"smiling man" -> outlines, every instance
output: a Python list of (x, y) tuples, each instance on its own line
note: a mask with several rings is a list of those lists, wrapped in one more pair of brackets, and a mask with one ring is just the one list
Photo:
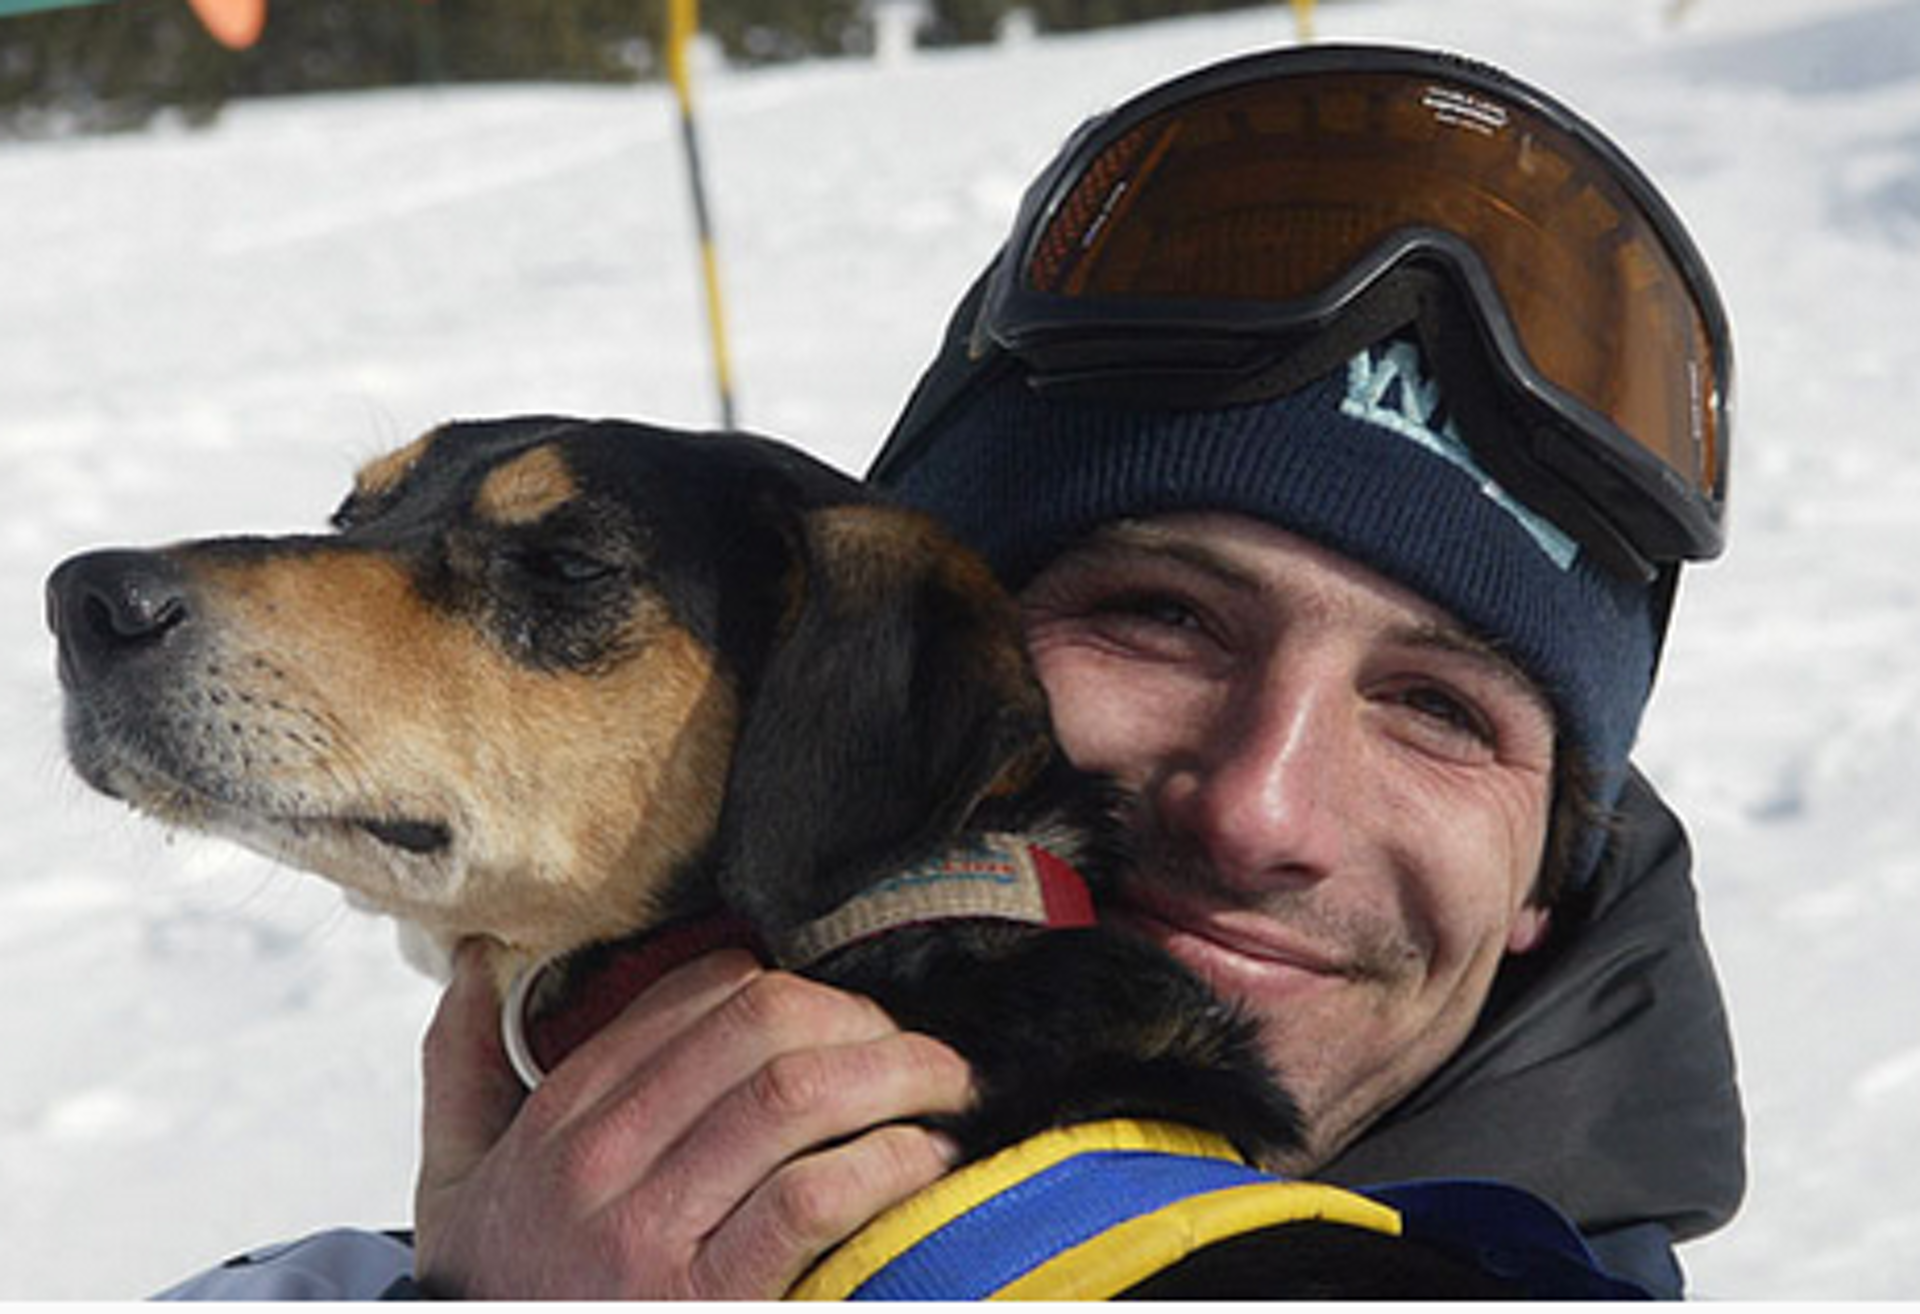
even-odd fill
[[(980, 371), (934, 432), (911, 447), (913, 412), (879, 467), (905, 498), (942, 516), (1021, 588), (1031, 649), (1064, 744), (1078, 765), (1114, 775), (1134, 802), (1140, 862), (1115, 919), (1157, 942), (1260, 1021), (1269, 1056), (1308, 1114), (1308, 1151), (1285, 1169), (1339, 1178), (1342, 1153), (1374, 1154), (1382, 1122), (1441, 1071), (1477, 1073), (1471, 1094), (1511, 1099), (1527, 1085), (1461, 1047), (1488, 1021), (1496, 984), (1553, 972), (1600, 942), (1589, 907), (1614, 828), (1601, 819), (1630, 787), (1627, 757), (1651, 684), (1670, 583), (1612, 573), (1488, 474), (1462, 435), (1469, 422), (1429, 363), (1418, 326), (1403, 325), (1325, 374), (1273, 398), (1201, 410), (1114, 404), (1102, 391), (1047, 393), (1016, 355)], [(1600, 1058), (1602, 1017), (1587, 999), (1550, 1019), (1529, 1040), (1571, 1068), (1538, 1085), (1530, 1126), (1605, 1140), (1626, 1089), (1599, 1085), (1553, 1110), (1572, 1069)], [(1580, 1171), (1511, 1121), (1474, 1129), (1499, 1158), (1414, 1133), (1422, 1158), (1390, 1158), (1389, 1176), (1471, 1172), (1541, 1188)], [(1721, 1132), (1711, 1153), (1736, 1184), (1739, 1115), (1723, 1035), (1697, 1091)], [(1691, 949), (1682, 996), (1702, 1027), (1720, 1026), (1718, 994), (1698, 947), (1689, 900), (1664, 935)], [(992, 276), (956, 317), (944, 364), (977, 332)], [(1613, 1238), (1665, 1260), (1665, 1225)], [(1692, 1063), (1678, 1051), (1637, 1056), (1669, 1075)], [(1654, 866), (1685, 893), (1684, 853)], [(1652, 1024), (1638, 1036), (1660, 1051), (1672, 1042)], [(1458, 1096), (1440, 1105), (1452, 1118), (1473, 1102)]]

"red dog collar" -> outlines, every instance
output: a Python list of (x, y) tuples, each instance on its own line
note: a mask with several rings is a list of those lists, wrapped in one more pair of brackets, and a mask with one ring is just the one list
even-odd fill
[(515, 977), (503, 1005), (502, 1040), (511, 1063), (530, 1090), (571, 1051), (612, 1020), (638, 995), (675, 967), (703, 954), (727, 947), (746, 948), (786, 969), (801, 970), (861, 941), (905, 927), (958, 919), (991, 919), (1059, 929), (1093, 926), (1096, 920), (1091, 895), (1079, 873), (1056, 855), (1011, 836), (989, 835), (892, 876), (859, 893), (825, 916), (797, 928), (774, 946), (763, 946), (743, 921), (727, 915), (677, 922), (570, 965), (564, 998), (550, 999), (543, 984), (564, 955), (535, 963)]
[(564, 995), (554, 999), (544, 986), (551, 972), (568, 957), (564, 954), (535, 962), (515, 976), (502, 1005), (502, 1039), (508, 1058), (526, 1086), (532, 1090), (558, 1062), (619, 1015), (632, 1000), (674, 968), (704, 954), (732, 946), (762, 953), (747, 924), (731, 917), (717, 916), (673, 923), (570, 965)]

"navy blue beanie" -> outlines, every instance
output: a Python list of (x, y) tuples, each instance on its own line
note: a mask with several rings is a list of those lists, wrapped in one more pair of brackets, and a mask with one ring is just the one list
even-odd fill
[[(1539, 686), (1556, 712), (1559, 734), (1584, 760), (1599, 806), (1614, 807), (1628, 774), (1627, 761), (1651, 687), (1661, 624), (1651, 588), (1623, 580), (1580, 554), (1572, 541), (1509, 496), (1473, 462), (1410, 340), (1393, 340), (1363, 351), (1346, 366), (1277, 400), (1199, 412), (1141, 410), (1040, 397), (1011, 370), (971, 397), (892, 487), (901, 500), (937, 517), (988, 559), (1005, 582), (1017, 589), (1066, 546), (1111, 520), (1193, 510), (1228, 511), (1252, 516), (1337, 551), (1429, 600), (1504, 653)], [(1583, 884), (1599, 861), (1604, 832), (1579, 838), (1568, 877)]]

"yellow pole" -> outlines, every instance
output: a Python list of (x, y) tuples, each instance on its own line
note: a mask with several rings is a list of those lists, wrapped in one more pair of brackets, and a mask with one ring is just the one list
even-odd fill
[(1299, 42), (1306, 43), (1314, 41), (1313, 22), (1313, 13), (1315, 0), (1291, 0)]
[(733, 384), (713, 226), (707, 198), (697, 132), (688, 48), (698, 28), (697, 0), (668, 0), (667, 70), (676, 94), (693, 203), (722, 426), (735, 428)]

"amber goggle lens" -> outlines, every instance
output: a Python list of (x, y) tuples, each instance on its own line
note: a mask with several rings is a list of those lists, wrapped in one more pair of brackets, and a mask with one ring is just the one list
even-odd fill
[(1470, 249), (1482, 267), (1525, 359), (1538, 376), (1602, 417), (1716, 509), (1724, 486), (1722, 350), (1693, 280), (1643, 206), (1588, 143), (1529, 108), (1434, 77), (1349, 71), (1272, 79), (1207, 94), (1152, 115), (1104, 146), (1065, 181), (1066, 188), (1021, 244), (1019, 294), (1100, 303), (1152, 320), (1154, 303), (1260, 308), (1325, 298), (1395, 236), (1422, 231), (1450, 235)]

